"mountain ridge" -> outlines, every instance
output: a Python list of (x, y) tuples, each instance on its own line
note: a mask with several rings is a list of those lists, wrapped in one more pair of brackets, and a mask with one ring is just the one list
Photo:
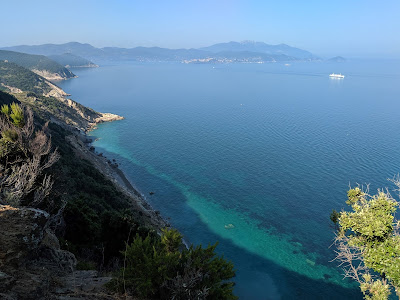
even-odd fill
[[(124, 60), (143, 61), (182, 61), (190, 62), (208, 58), (214, 59), (214, 61), (222, 63), (237, 62), (264, 62), (287, 61), (299, 60), (299, 61), (319, 59), (309, 51), (290, 46), (285, 44), (271, 45), (261, 42), (254, 42), (246, 41), (244, 42), (232, 42), (215, 44), (207, 47), (195, 48), (185, 49), (187, 48), (173, 49), (158, 47), (146, 47), (140, 46), (132, 48), (109, 47), (97, 48), (89, 44), (84, 44), (77, 42), (71, 42), (63, 44), (48, 44), (28, 46), (24, 45), (0, 48), (1, 49), (24, 52), (32, 54), (51, 55), (60, 55), (64, 53), (70, 53), (92, 61)], [(255, 55), (259, 57), (259, 60), (254, 60)]]
[(270, 54), (283, 54), (291, 57), (295, 57), (303, 59), (309, 59), (315, 57), (311, 52), (294, 47), (284, 44), (273, 45), (267, 44), (263, 42), (250, 41), (246, 41), (240, 42), (231, 41), (226, 43), (219, 43), (206, 47), (198, 48), (202, 50), (214, 52), (228, 51), (239, 52), (245, 51), (261, 53)]

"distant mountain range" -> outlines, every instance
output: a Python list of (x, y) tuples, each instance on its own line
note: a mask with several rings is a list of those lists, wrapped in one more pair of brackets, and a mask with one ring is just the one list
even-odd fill
[(265, 62), (307, 60), (317, 60), (318, 58), (310, 52), (283, 44), (277, 45), (271, 45), (261, 42), (254, 42), (247, 41), (243, 42), (235, 42), (221, 43), (210, 46), (197, 49), (171, 49), (155, 47), (146, 47), (124, 48), (113, 47), (97, 48), (89, 44), (83, 44), (76, 42), (72, 42), (64, 44), (48, 44), (32, 46), (25, 45), (1, 48), (1, 49), (33, 54), (37, 54), (49, 56), (60, 55), (67, 53), (85, 58), (85, 59), (96, 62), (115, 60), (154, 61), (179, 61), (187, 63), (221, 63), (244, 62), (261, 63)]
[(242, 42), (235, 42), (221, 43), (217, 44), (207, 47), (200, 48), (199, 50), (207, 51), (215, 53), (224, 52), (247, 52), (264, 54), (273, 55), (284, 55), (295, 58), (302, 59), (312, 59), (316, 57), (313, 54), (307, 51), (297, 48), (289, 46), (285, 44), (271, 45), (261, 42), (247, 41)]

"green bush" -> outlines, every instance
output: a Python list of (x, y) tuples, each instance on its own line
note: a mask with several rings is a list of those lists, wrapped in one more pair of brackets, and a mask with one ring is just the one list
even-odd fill
[(11, 106), (11, 111), (10, 116), (13, 121), (14, 125), (21, 128), (25, 125), (25, 121), (24, 114), (22, 108), (18, 104), (14, 103), (12, 103)]
[(207, 247), (197, 246), (184, 247), (182, 241), (182, 235), (174, 229), (163, 229), (161, 236), (148, 236), (144, 238), (137, 235), (135, 239), (126, 249), (123, 253), (125, 260), (125, 267), (117, 273), (110, 286), (120, 292), (134, 294), (144, 298), (169, 299), (238, 299), (233, 294), (234, 283), (230, 281), (235, 275), (232, 263), (227, 261), (222, 257), (217, 256), (215, 252), (216, 244)]
[[(400, 221), (396, 220), (396, 213), (399, 203), (387, 193), (380, 191), (375, 195), (369, 195), (358, 187), (348, 190), (348, 200), (345, 202), (351, 207), (351, 211), (342, 211), (337, 217), (336, 221), (339, 220), (338, 230), (335, 242), (337, 249), (337, 255), (336, 259), (344, 269), (346, 276), (355, 280), (359, 283), (365, 299), (388, 299), (393, 288), (400, 299)], [(400, 177), (392, 181), (400, 188)]]

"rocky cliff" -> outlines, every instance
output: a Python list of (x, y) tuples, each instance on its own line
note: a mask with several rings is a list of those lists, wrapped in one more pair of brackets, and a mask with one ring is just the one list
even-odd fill
[(97, 271), (75, 271), (76, 259), (72, 253), (60, 249), (59, 241), (50, 228), (51, 220), (50, 215), (46, 212), (38, 209), (28, 208), (17, 208), (5, 205), (0, 205), (0, 219), (3, 230), (0, 231), (0, 299), (16, 300), (25, 299), (116, 299), (105, 292), (103, 285), (112, 279), (108, 277), (99, 277)]
[(54, 288), (60, 283), (55, 281), (55, 278), (65, 276), (72, 273), (76, 264), (75, 256), (71, 253), (60, 249), (58, 240), (48, 226), (50, 218), (49, 214), (41, 210), (30, 208), (17, 208), (4, 205), (0, 205), (0, 217), (2, 230), (0, 232), (0, 298), (3, 297), (10, 299), (40, 299), (51, 293)]

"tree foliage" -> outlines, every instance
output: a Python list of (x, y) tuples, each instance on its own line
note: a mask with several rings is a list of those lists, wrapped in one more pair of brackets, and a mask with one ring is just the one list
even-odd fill
[(38, 206), (49, 195), (53, 182), (50, 175), (44, 173), (44, 171), (53, 165), (59, 158), (57, 151), (52, 149), (51, 140), (45, 132), (47, 124), (40, 131), (36, 129), (33, 119), (33, 112), (29, 109), (25, 109), (17, 103), (13, 103), (9, 106), (5, 104), (1, 107), (0, 124), (0, 197), (0, 202), (16, 206), (21, 205)]
[[(337, 218), (332, 218), (338, 222), (338, 230), (335, 242), (337, 249), (337, 259), (344, 270), (345, 276), (354, 279), (359, 283), (365, 299), (387, 299), (393, 289), (400, 298), (400, 222), (395, 219), (395, 214), (399, 203), (387, 192), (379, 190), (376, 195), (370, 195), (359, 187), (348, 190), (348, 199), (346, 202), (350, 207), (352, 211), (342, 211)], [(400, 178), (396, 177), (393, 181), (400, 188)]]
[(24, 127), (25, 123), (25, 120), (23, 111), (21, 106), (20, 106), (16, 103), (12, 103), (11, 106), (11, 110), (12, 111), (8, 110), (9, 115), (12, 120), (12, 123), (16, 126), (20, 128)]
[(126, 259), (126, 266), (121, 270), (111, 284), (119, 291), (138, 295), (143, 298), (170, 299), (238, 299), (233, 294), (234, 283), (229, 280), (236, 275), (232, 263), (227, 261), (222, 257), (216, 255), (215, 251), (216, 245), (210, 245), (205, 248), (199, 246), (186, 248), (183, 244), (181, 235), (176, 229), (163, 229), (161, 236), (148, 236), (143, 238), (138, 235), (123, 253)]

